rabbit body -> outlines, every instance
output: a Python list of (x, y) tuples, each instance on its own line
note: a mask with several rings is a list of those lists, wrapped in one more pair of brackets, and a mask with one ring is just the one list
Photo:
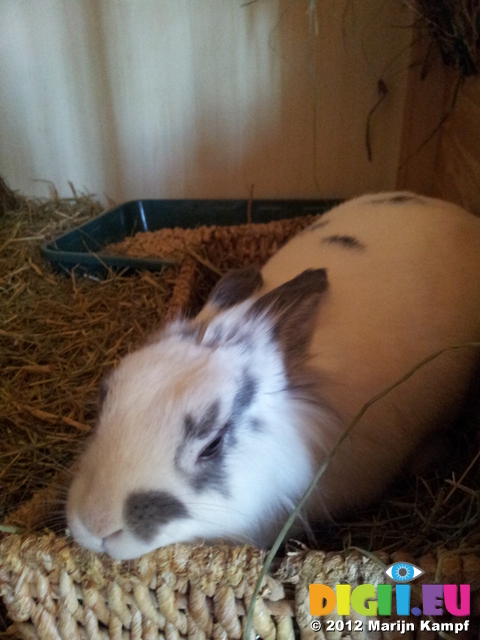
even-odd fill
[[(80, 545), (121, 558), (131, 558), (166, 544), (181, 541), (225, 539), (268, 546), (345, 427), (367, 401), (397, 380), (422, 359), (447, 346), (480, 339), (480, 220), (453, 204), (407, 193), (365, 195), (337, 206), (291, 240), (261, 270), (249, 268), (225, 275), (196, 319), (175, 321), (139, 350), (127, 356), (106, 381), (106, 393), (95, 431), (79, 461), (69, 493), (67, 515), (70, 529)], [(304, 517), (314, 522), (354, 510), (376, 498), (399, 472), (434, 446), (435, 441), (455, 417), (471, 383), (477, 359), (476, 349), (464, 347), (444, 352), (369, 408), (345, 441), (306, 506)]]

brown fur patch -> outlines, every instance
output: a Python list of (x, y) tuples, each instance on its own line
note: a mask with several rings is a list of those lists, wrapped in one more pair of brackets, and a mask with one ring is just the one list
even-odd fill
[(216, 285), (209, 298), (208, 303), (213, 305), (222, 310), (229, 308), (245, 300), (253, 294), (263, 283), (262, 275), (259, 269), (253, 266), (249, 266), (241, 269), (237, 269), (227, 272)]
[(292, 362), (305, 357), (306, 351), (312, 335), (316, 318), (316, 312), (322, 296), (328, 286), (327, 274), (325, 269), (307, 269), (296, 277), (264, 295), (255, 302), (247, 314), (254, 317), (266, 314), (272, 318), (273, 324), (274, 336), (280, 343), (285, 356), (286, 363)]

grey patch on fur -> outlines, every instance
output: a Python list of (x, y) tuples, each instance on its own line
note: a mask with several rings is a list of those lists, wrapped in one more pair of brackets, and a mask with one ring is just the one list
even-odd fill
[(190, 484), (196, 492), (200, 492), (206, 489), (217, 491), (228, 498), (229, 493), (226, 475), (226, 469), (225, 460), (228, 453), (236, 444), (237, 440), (234, 431), (234, 423), (229, 419), (213, 440), (221, 436), (222, 440), (218, 453), (214, 456), (204, 460), (200, 458), (197, 462), (196, 468), (193, 474), (190, 478)]
[(286, 363), (296, 360), (305, 358), (307, 348), (314, 330), (317, 310), (321, 299), (328, 286), (327, 274), (325, 269), (307, 269), (296, 277), (264, 295), (256, 301), (248, 311), (248, 316), (255, 318), (264, 314), (271, 319), (273, 330), (273, 338), (280, 343)]
[(402, 204), (406, 202), (415, 202), (423, 204), (424, 200), (420, 197), (415, 195), (406, 193), (398, 194), (387, 198), (380, 198), (372, 199), (371, 202), (373, 204)]
[(226, 477), (226, 470), (223, 457), (216, 459), (214, 464), (207, 465), (202, 469), (197, 470), (190, 483), (193, 489), (198, 493), (200, 493), (206, 490), (214, 490), (221, 494), (226, 498), (230, 497), (230, 493), (228, 489)]
[(208, 435), (215, 427), (218, 418), (220, 407), (218, 401), (214, 401), (207, 410), (204, 416), (203, 416), (198, 420), (196, 420), (188, 413), (184, 421), (185, 439), (202, 439), (208, 436)]
[(152, 539), (160, 527), (175, 519), (188, 518), (189, 514), (187, 508), (180, 500), (170, 493), (163, 491), (139, 491), (131, 494), (127, 497), (124, 508), (125, 520), (129, 528), (138, 538), (147, 542)]
[(257, 418), (256, 419), (255, 417), (250, 419), (249, 424), (253, 431), (255, 432), (259, 432), (263, 431), (263, 425), (261, 421)]
[(233, 270), (226, 273), (219, 281), (214, 288), (209, 298), (208, 302), (223, 310), (231, 307), (239, 303), (244, 301), (254, 293), (263, 283), (262, 275), (259, 269), (253, 266)]
[[(199, 462), (195, 471), (190, 479), (190, 483), (193, 489), (198, 493), (207, 490), (213, 490), (217, 491), (226, 497), (230, 496), (229, 495), (226, 476), (225, 455), (225, 448), (230, 445), (225, 440), (222, 444), (222, 451), (214, 458)], [(227, 435), (223, 435), (224, 440)]]
[[(189, 413), (184, 420), (184, 437), (175, 454), (174, 462), (177, 470), (185, 476), (192, 487), (197, 493), (207, 489), (216, 490), (225, 496), (229, 495), (226, 478), (225, 457), (228, 447), (234, 446), (236, 439), (233, 433), (233, 426), (229, 421), (218, 431), (218, 420), (220, 409), (219, 401), (215, 401), (210, 406), (204, 416), (199, 419), (195, 419)], [(181, 459), (187, 443), (193, 439), (204, 440), (204, 449), (218, 437), (222, 437), (222, 442), (220, 450), (216, 455), (206, 459), (198, 458), (193, 472), (186, 471), (181, 464)], [(210, 440), (207, 437), (211, 434)]]
[(258, 388), (258, 383), (248, 371), (244, 371), (240, 388), (234, 398), (231, 421), (235, 422), (239, 419), (242, 413), (252, 404)]
[(322, 239), (321, 241), (322, 243), (337, 244), (347, 248), (364, 249), (365, 245), (354, 237), (346, 235), (333, 235)]
[[(258, 383), (248, 372), (243, 372), (240, 388), (234, 398), (230, 417), (218, 432), (205, 442), (203, 451), (219, 438), (221, 438), (221, 443), (217, 452), (210, 457), (202, 458), (201, 452), (196, 462), (196, 467), (192, 474), (188, 473), (187, 476), (191, 485), (196, 492), (200, 492), (206, 489), (218, 491), (226, 497), (229, 495), (226, 477), (225, 459), (228, 454), (237, 443), (235, 429), (241, 416), (252, 403), (257, 391)], [(185, 431), (185, 443), (191, 438), (206, 440), (210, 432), (214, 432), (218, 422), (219, 408), (219, 402), (214, 402), (209, 408), (206, 414), (201, 419), (196, 421), (189, 414), (185, 419), (184, 423)], [(176, 466), (182, 471), (180, 461), (184, 447), (182, 443), (175, 457)]]

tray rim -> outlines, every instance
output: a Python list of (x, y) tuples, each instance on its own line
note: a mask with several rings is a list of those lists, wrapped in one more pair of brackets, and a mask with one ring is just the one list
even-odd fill
[[(297, 206), (301, 209), (297, 215), (306, 215), (305, 208), (317, 209), (317, 214), (322, 214), (342, 201), (337, 198), (300, 199), (296, 198), (264, 199), (249, 200), (236, 198), (218, 199), (148, 199), (129, 200), (108, 209), (96, 217), (69, 231), (41, 244), (41, 253), (53, 266), (68, 274), (77, 268), (87, 274), (104, 274), (112, 269), (123, 269), (127, 271), (139, 269), (159, 270), (168, 265), (177, 264), (173, 260), (130, 257), (105, 253), (101, 250), (107, 245), (99, 242), (99, 252), (88, 251), (69, 251), (60, 246), (75, 234), (86, 234), (96, 241), (91, 227), (99, 227), (104, 219), (112, 218), (115, 214), (119, 217), (128, 209), (135, 207), (140, 211), (146, 202), (150, 207), (153, 205), (183, 208), (187, 206), (193, 207), (197, 205), (217, 208), (221, 206), (240, 209), (245, 209), (245, 217), (250, 205), (253, 225), (257, 222), (254, 218), (262, 208), (285, 209), (284, 216), (272, 216), (271, 220), (289, 219), (296, 216), (288, 215), (290, 208)], [(179, 222), (176, 226), (183, 228), (195, 228), (204, 224), (208, 226), (211, 221), (207, 219), (199, 224), (195, 219), (192, 224)], [(249, 224), (247, 220), (242, 222), (230, 221), (225, 218), (224, 222), (213, 222), (214, 226), (225, 226), (241, 224)], [(165, 225), (151, 230), (165, 228), (173, 228), (172, 225)], [(126, 233), (118, 241), (130, 236)]]

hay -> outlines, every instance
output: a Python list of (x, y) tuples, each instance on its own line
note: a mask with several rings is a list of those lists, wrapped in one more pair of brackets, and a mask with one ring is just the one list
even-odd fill
[(0, 233), (0, 287), (2, 301), (0, 315), (0, 365), (2, 372), (0, 404), (2, 447), (0, 451), (0, 524), (10, 509), (27, 499), (59, 470), (68, 465), (94, 421), (98, 381), (123, 354), (143, 340), (150, 331), (158, 327), (166, 310), (177, 272), (172, 266), (159, 273), (144, 273), (133, 278), (112, 274), (104, 281), (54, 275), (40, 257), (39, 244), (45, 238), (77, 225), (101, 212), (101, 207), (88, 198), (75, 198), (70, 200), (33, 201), (23, 200), (18, 208), (3, 215)]
[(480, 6), (477, 0), (419, 0), (411, 1), (407, 0), (407, 4), (420, 19), (420, 24), (426, 28), (440, 51), (443, 62), (446, 66), (458, 70), (463, 77), (478, 75), (480, 67)]
[[(184, 617), (194, 615), (199, 599), (206, 604), (196, 626), (191, 622), (187, 635), (196, 638), (238, 636), (263, 556), (258, 550), (244, 550), (241, 578), (247, 585), (242, 593), (222, 578), (207, 590), (191, 591), (192, 577), (178, 568), (178, 557), (202, 556), (207, 565), (219, 557), (224, 567), (226, 550), (183, 547), (155, 552), (151, 560), (116, 564), (80, 550), (64, 539), (56, 508), (61, 510), (62, 494), (48, 484), (53, 476), (61, 485), (69, 475), (65, 471), (87, 435), (95, 418), (98, 379), (127, 351), (136, 347), (147, 334), (185, 305), (198, 308), (222, 271), (247, 262), (261, 263), (309, 219), (197, 232), (210, 235), (206, 246), (203, 241), (183, 246), (181, 266), (169, 267), (158, 273), (143, 273), (129, 277), (113, 273), (104, 281), (53, 274), (38, 254), (40, 241), (98, 215), (100, 207), (87, 197), (76, 196), (67, 202), (54, 198), (46, 202), (19, 199), (19, 209), (4, 213), (0, 232), (1, 306), (0, 355), (4, 378), (0, 395), (0, 496), (0, 521), (42, 533), (46, 524), (61, 535), (4, 535), (1, 541), (0, 580), (10, 612), (19, 623), (13, 628), (24, 637), (34, 637), (33, 624), (42, 638), (53, 637), (57, 612), (69, 629), (97, 629), (89, 637), (103, 637), (107, 628), (114, 638), (127, 631), (137, 638), (157, 637), (155, 623), (164, 619), (168, 610), (178, 623), (159, 625), (170, 639), (184, 636)], [(471, 410), (461, 423), (466, 439), (456, 444), (462, 454), (447, 470), (429, 478), (406, 478), (390, 491), (388, 498), (352, 520), (324, 526), (305, 542), (321, 550), (345, 550), (345, 554), (307, 555), (302, 545), (290, 540), (285, 549), (286, 558), (278, 578), (267, 577), (277, 596), (264, 589), (253, 625), (269, 638), (291, 638), (297, 624), (307, 638), (309, 615), (305, 608), (307, 578), (301, 577), (313, 563), (327, 580), (340, 579), (341, 569), (353, 585), (367, 571), (378, 571), (377, 561), (350, 550), (355, 547), (374, 552), (387, 563), (401, 557), (440, 573), (439, 557), (454, 569), (452, 583), (464, 570), (473, 589), (480, 589), (479, 475), (474, 463), (478, 450), (472, 432), (478, 428), (477, 412)], [(165, 579), (178, 608), (169, 610), (159, 596), (159, 579)], [(123, 609), (111, 610), (112, 589), (119, 587)], [(230, 608), (229, 622), (218, 602)], [(150, 582), (140, 580), (139, 569), (149, 575)], [(182, 243), (192, 233), (176, 232)], [(146, 593), (156, 612), (145, 606)], [(161, 565), (168, 578), (154, 573)], [(93, 565), (97, 582), (91, 583)], [(26, 503), (35, 492), (35, 502)], [(23, 510), (12, 512), (25, 502)]]

